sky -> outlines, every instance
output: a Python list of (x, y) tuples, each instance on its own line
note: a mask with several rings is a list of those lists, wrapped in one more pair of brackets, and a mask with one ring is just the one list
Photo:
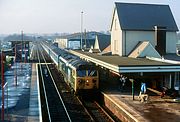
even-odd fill
[[(0, 34), (6, 34), (21, 33), (22, 30), (25, 33), (64, 33), (72, 33), (81, 31), (81, 14), (83, 17), (83, 30), (85, 29), (88, 31), (109, 31), (112, 17), (112, 14), (114, 6), (114, 2), (138, 3), (155, 3), (169, 5), (173, 14), (179, 29), (180, 29), (180, 0), (0, 0)], [(81, 13), (83, 10), (83, 16)]]

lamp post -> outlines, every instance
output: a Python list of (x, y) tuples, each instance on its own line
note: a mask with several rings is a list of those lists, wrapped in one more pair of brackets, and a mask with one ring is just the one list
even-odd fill
[(83, 31), (82, 33), (83, 29), (83, 10), (81, 13), (81, 48), (82, 50), (82, 45), (83, 35)]

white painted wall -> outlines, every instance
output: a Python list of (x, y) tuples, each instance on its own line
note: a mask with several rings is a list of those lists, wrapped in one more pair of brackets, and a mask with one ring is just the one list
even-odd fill
[(67, 39), (64, 39), (59, 38), (55, 39), (55, 42), (58, 43), (58, 47), (60, 48), (64, 48), (62, 49), (67, 48), (68, 44), (67, 43)]
[(94, 47), (94, 49), (99, 49), (99, 44), (97, 36), (96, 37)]
[(115, 11), (112, 22), (111, 35), (111, 48), (112, 54), (117, 54), (121, 56), (122, 56), (122, 30), (121, 30), (118, 16), (117, 11)]

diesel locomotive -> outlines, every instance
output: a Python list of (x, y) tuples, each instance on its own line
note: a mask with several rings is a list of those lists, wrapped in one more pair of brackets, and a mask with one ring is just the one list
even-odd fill
[(72, 90), (76, 95), (80, 95), (88, 92), (91, 93), (93, 93), (97, 91), (99, 87), (99, 78), (98, 69), (96, 65), (90, 62), (88, 62), (79, 58), (79, 57), (72, 54), (67, 51), (68, 50), (61, 49), (57, 47), (46, 42), (43, 42), (42, 45), (44, 49), (48, 54), (51, 58), (59, 70), (60, 70), (64, 77), (65, 82), (70, 86)]

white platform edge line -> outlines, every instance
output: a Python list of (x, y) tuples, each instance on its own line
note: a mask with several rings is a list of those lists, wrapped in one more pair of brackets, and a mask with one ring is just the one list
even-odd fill
[(39, 77), (37, 65), (36, 63), (36, 69), (37, 79), (37, 83), (38, 95), (38, 99), (39, 113), (39, 122), (42, 122), (42, 112), (40, 103), (41, 103), (40, 95), (39, 82)]

